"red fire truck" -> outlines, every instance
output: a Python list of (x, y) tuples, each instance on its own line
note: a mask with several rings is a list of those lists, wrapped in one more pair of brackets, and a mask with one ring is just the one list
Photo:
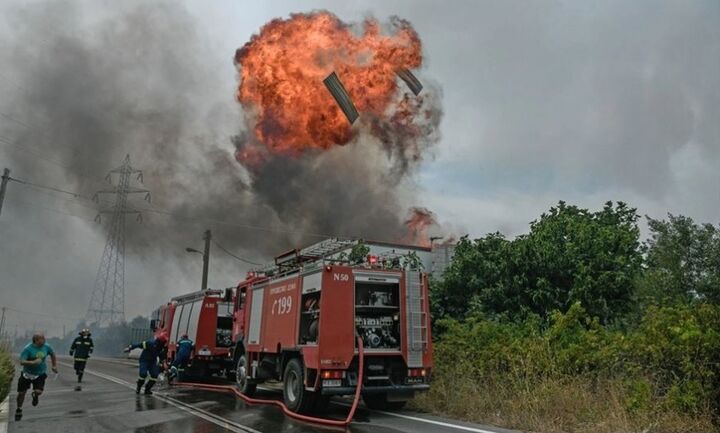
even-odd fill
[(403, 250), (384, 244), (375, 244), (380, 255), (369, 254), (361, 260), (348, 260), (346, 252), (358, 245), (358, 241), (329, 239), (318, 244), (278, 256), (273, 265), (250, 273), (237, 287), (234, 298), (233, 353), (237, 385), (244, 394), (251, 395), (255, 392), (257, 384), (267, 380), (282, 381), (284, 403), (290, 410), (301, 413), (321, 409), (329, 400), (330, 396), (354, 394), (358, 373), (358, 352), (356, 337), (361, 336), (365, 353), (362, 392), (367, 407), (382, 409), (402, 407), (416, 392), (428, 390), (432, 361), (427, 277), (417, 266), (417, 247)]
[(195, 292), (172, 298), (170, 302), (160, 307), (153, 312), (151, 324), (156, 337), (162, 334), (168, 339), (168, 362), (173, 360), (176, 350), (176, 342), (186, 333), (195, 344), (195, 348), (188, 374), (194, 376), (207, 376), (225, 371), (229, 371), (233, 365), (231, 354), (233, 345), (232, 336), (233, 314), (233, 304), (231, 294), (218, 290), (208, 290)]

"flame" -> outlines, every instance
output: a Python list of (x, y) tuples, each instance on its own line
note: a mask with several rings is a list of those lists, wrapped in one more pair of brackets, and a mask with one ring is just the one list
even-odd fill
[(429, 228), (437, 224), (434, 213), (426, 208), (414, 207), (410, 209), (408, 218), (404, 223), (407, 230), (406, 234), (401, 241), (404, 243), (427, 247), (431, 247), (431, 242), (428, 233)]
[[(268, 23), (241, 48), (237, 50), (234, 61), (241, 77), (236, 98), (253, 118), (252, 127), (254, 138), (271, 152), (276, 154), (297, 155), (307, 149), (325, 149), (348, 143), (356, 134), (322, 82), (332, 71), (336, 72), (361, 115), (394, 121), (393, 116), (412, 116), (405, 105), (400, 113), (387, 113), (397, 94), (398, 84), (395, 71), (420, 67), (422, 61), (422, 51), (419, 37), (409, 22), (395, 17), (390, 20), (390, 32), (383, 31), (379, 22), (373, 18), (365, 19), (360, 34), (327, 10), (305, 14), (294, 14), (288, 19), (276, 19)], [(257, 152), (240, 150), (236, 156), (241, 163), (262, 161)]]

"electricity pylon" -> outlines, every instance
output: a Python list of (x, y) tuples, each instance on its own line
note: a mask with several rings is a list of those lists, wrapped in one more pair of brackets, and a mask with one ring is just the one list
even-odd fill
[(113, 179), (117, 174), (117, 184), (110, 189), (97, 191), (94, 198), (97, 202), (100, 194), (115, 194), (115, 200), (114, 205), (101, 209), (96, 219), (100, 222), (101, 214), (111, 214), (107, 235), (107, 239), (96, 277), (86, 317), (87, 321), (98, 326), (104, 326), (124, 321), (125, 317), (125, 216), (129, 214), (136, 214), (139, 222), (142, 218), (142, 213), (128, 206), (128, 195), (142, 193), (146, 195), (145, 199), (149, 201), (151, 193), (145, 189), (131, 186), (131, 175), (137, 175), (137, 181), (142, 185), (142, 172), (130, 166), (130, 158), (128, 154), (120, 167), (110, 171), (106, 179), (113, 185)]

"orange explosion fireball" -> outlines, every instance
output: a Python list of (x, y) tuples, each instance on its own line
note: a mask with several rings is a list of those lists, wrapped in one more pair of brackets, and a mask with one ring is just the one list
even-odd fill
[(431, 242), (428, 233), (430, 227), (437, 224), (434, 213), (425, 208), (417, 207), (410, 208), (408, 219), (405, 221), (406, 233), (402, 240), (403, 243), (428, 247), (431, 246)]
[(307, 14), (296, 14), (287, 19), (276, 19), (265, 25), (257, 35), (236, 52), (235, 62), (240, 74), (240, 82), (236, 98), (254, 117), (253, 131), (256, 139), (272, 153), (296, 155), (309, 148), (325, 149), (346, 143), (353, 138), (353, 130), (323, 83), (323, 79), (332, 72), (336, 72), (360, 113), (383, 117), (397, 92), (396, 71), (417, 68), (422, 64), (421, 43), (416, 32), (407, 21), (395, 18), (390, 21), (391, 30), (386, 32), (374, 18), (365, 19), (360, 34), (332, 14), (324, 11)]

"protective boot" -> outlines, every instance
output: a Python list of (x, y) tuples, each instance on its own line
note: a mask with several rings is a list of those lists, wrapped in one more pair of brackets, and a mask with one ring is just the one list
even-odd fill
[(136, 386), (136, 394), (140, 394), (140, 392), (145, 381), (144, 379), (138, 379)]
[(171, 367), (168, 373), (167, 378), (168, 384), (171, 384), (174, 379), (178, 376), (177, 368), (175, 366), (171, 366)]
[(147, 395), (151, 395), (153, 394), (151, 390), (155, 383), (155, 381), (154, 380), (150, 380), (145, 386), (145, 389), (144, 394)]
[(82, 381), (83, 373), (84, 372), (80, 371), (77, 373), (78, 379), (78, 383), (81, 383)]

